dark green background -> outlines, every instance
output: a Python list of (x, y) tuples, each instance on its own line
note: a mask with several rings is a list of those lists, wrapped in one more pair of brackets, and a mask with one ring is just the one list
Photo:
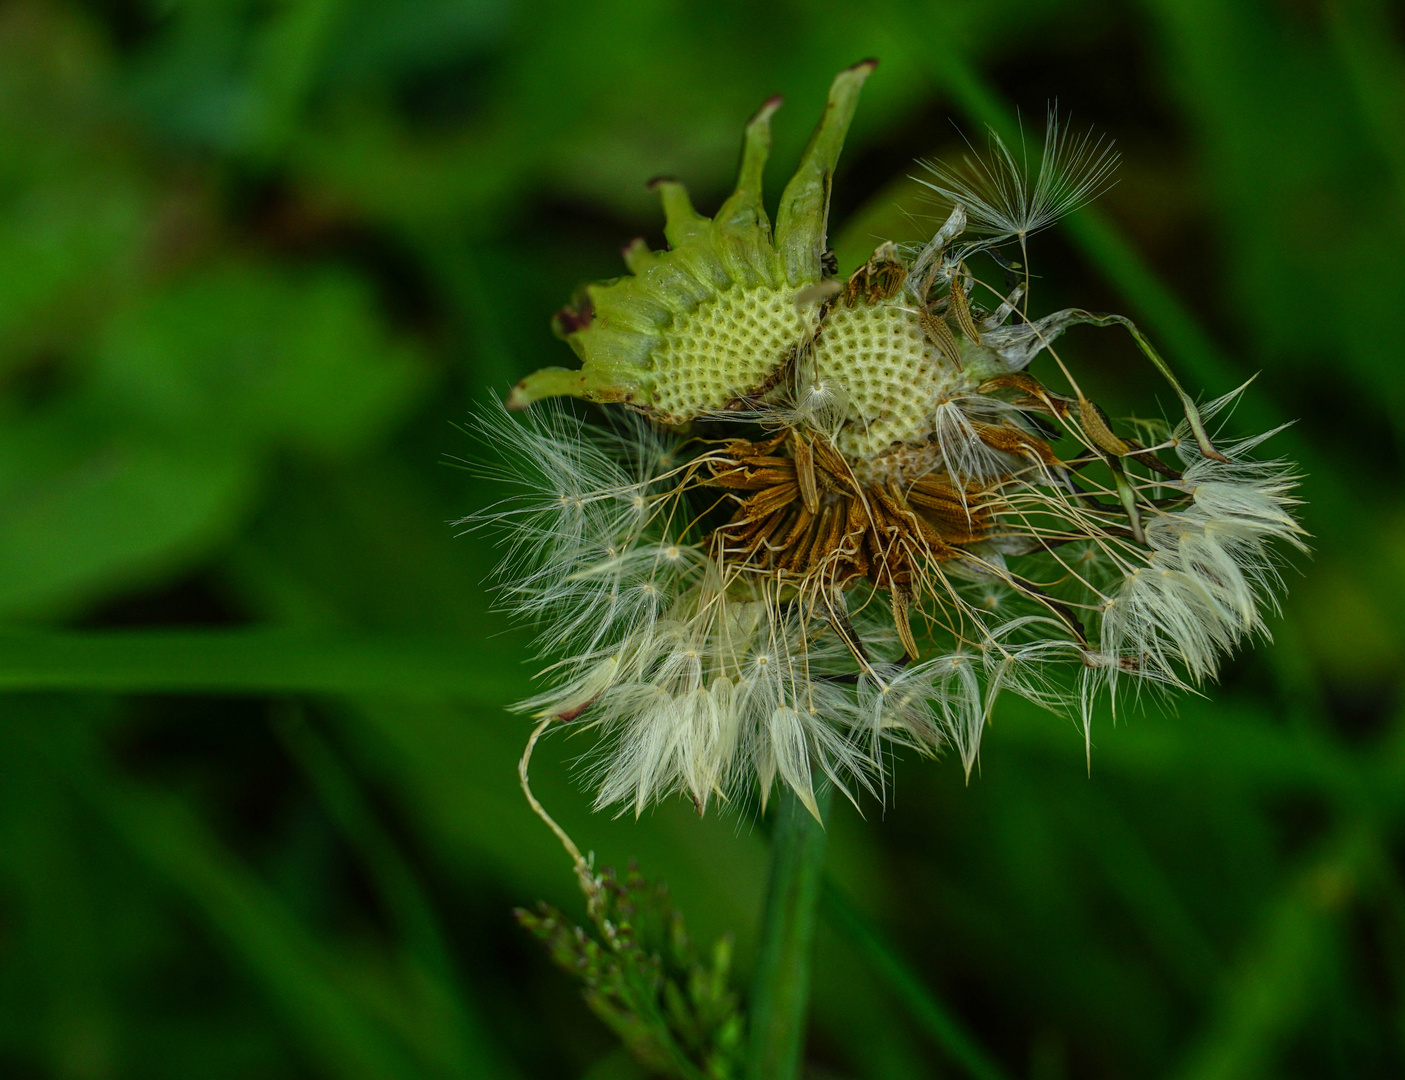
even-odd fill
[[(501, 708), (529, 687), (522, 633), (492, 611), (482, 583), (492, 550), (446, 523), (490, 499), (488, 486), (442, 461), (473, 452), (455, 423), (532, 368), (572, 360), (547, 323), (578, 282), (619, 273), (618, 247), (640, 233), (661, 245), (661, 217), (644, 181), (671, 172), (709, 212), (727, 191), (745, 119), (768, 94), (785, 93), (768, 185), (778, 192), (840, 67), (877, 55), (835, 186), (834, 232), (847, 269), (879, 238), (931, 227), (906, 175), (914, 157), (956, 153), (959, 135), (1022, 113), (1037, 132), (1048, 99), (1118, 139), (1121, 182), (1089, 213), (1034, 242), (1035, 302), (1117, 310), (1140, 320), (1189, 385), (1217, 395), (1260, 373), (1233, 422), (1247, 433), (1298, 417), (1276, 446), (1302, 463), (1315, 555), (1295, 561), (1274, 643), (1230, 664), (1221, 688), (1096, 723), (1091, 776), (1075, 726), (1010, 704), (998, 712), (969, 786), (956, 761), (898, 760), (889, 806), (835, 812), (831, 875), (1008, 1078), (1387, 1077), (1405, 1075), (1405, 721), (1400, 708), (1405, 511), (1398, 479), (1405, 404), (1405, 52), (1400, 9), (1370, 0), (973, 0), (771, 4), (433, 0), (38, 0), (0, 4), (0, 618), (0, 1074), (8, 1078), (624, 1078), (639, 1075), (508, 912), (541, 896), (579, 911), (568, 863), (515, 788), (525, 723)], [(766, 866), (763, 834), (748, 817), (669, 805), (637, 821), (592, 815), (569, 767), (587, 744), (556, 737), (537, 753), (539, 793), (598, 859), (667, 877), (699, 938), (734, 930), (746, 975)], [(815, 1077), (968, 1076), (848, 937), (821, 931), (810, 1059)], [(1065, 348), (1114, 415), (1166, 409), (1168, 396), (1124, 336), (1082, 329)]]

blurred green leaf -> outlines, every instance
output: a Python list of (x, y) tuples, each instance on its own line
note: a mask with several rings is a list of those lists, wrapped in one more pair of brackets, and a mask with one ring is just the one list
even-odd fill
[(110, 58), (98, 35), (73, 13), (54, 5), (9, 4), (0, 13), (0, 417), (9, 413), (2, 391), (43, 350), (62, 350), (78, 340), (106, 301), (126, 290), (133, 276), (139, 273), (158, 197), (139, 157), (126, 139), (113, 137), (116, 118), (110, 106)]
[(167, 432), (174, 443), (198, 442), (260, 453), (282, 444), (324, 455), (343, 454), (373, 438), (384, 425), (401, 414), (420, 377), (413, 349), (389, 336), (363, 281), (336, 271), (301, 273), (235, 262), (175, 281), (109, 323), (98, 348), (91, 393), (132, 423)]
[(0, 490), (12, 509), (0, 527), (0, 611), (27, 613), (70, 603), (80, 595), (147, 577), (154, 569), (187, 559), (231, 527), (252, 495), (261, 463), (281, 446), (321, 455), (345, 453), (370, 441), (406, 404), (420, 377), (410, 349), (389, 339), (363, 286), (343, 274), (282, 276), (257, 267), (235, 264), (155, 293), (108, 324), (92, 367), (75, 392), (8, 426), (0, 435)]
[(1291, 1034), (1319, 991), (1323, 965), (1335, 945), (1336, 921), (1354, 900), (1369, 845), (1359, 831), (1349, 830), (1333, 840), (1265, 912), (1259, 930), (1225, 986), (1221, 1000), (1206, 1029), (1187, 1061), (1172, 1074), (1180, 1080), (1226, 1080), (1273, 1075), (1273, 1063), (1280, 1043)]
[(1004, 1080), (1006, 1074), (964, 1028), (944, 1003), (937, 999), (844, 895), (829, 881), (825, 881), (821, 900), (821, 912), (841, 933), (853, 940), (893, 989), (896, 996), (948, 1058), (958, 1064), (965, 1075), (981, 1080)]
[(509, 1074), (462, 989), (441, 924), (419, 881), (338, 758), (297, 711), (284, 716), (279, 729), (284, 742), (313, 782), (325, 806), (360, 855), (395, 922), (406, 951), (406, 964), (419, 986), (422, 1001), (418, 1019), (432, 1035), (429, 1044), (443, 1049), (442, 1067), (446, 1075), (468, 1077)]
[[(0, 688), (11, 690), (103, 690), (113, 692), (235, 692), (378, 693), (432, 698), (455, 696), (497, 704), (520, 684), (510, 667), (496, 666), (488, 660), (482, 642), (271, 630), (69, 633), (11, 631), (0, 637)], [(515, 666), (519, 655), (514, 649), (497, 658)]]
[(252, 493), (255, 481), (251, 461), (210, 446), (173, 447), (155, 432), (114, 424), (109, 416), (95, 415), (88, 402), (71, 402), (42, 415), (0, 427), (0, 498), (8, 508), (0, 521), (0, 613), (14, 617), (79, 606), (84, 599), (143, 583), (191, 559), (233, 526)]
[[(370, 968), (358, 971), (301, 926), (278, 897), (227, 853), (217, 838), (178, 800), (145, 789), (112, 773), (95, 758), (89, 738), (75, 731), (52, 731), (32, 737), (35, 753), (97, 810), (158, 876), (166, 880), (225, 941), (232, 955), (251, 972), (285, 1013), (308, 1052), (326, 1076), (378, 1078), (465, 1075), (462, 1068), (439, 1071), (454, 1059), (452, 1049), (442, 1044), (444, 1033), (425, 1023), (418, 1005), (396, 1000), (412, 988), (392, 985)], [(477, 1060), (473, 1075), (490, 1076), (483, 1059)]]

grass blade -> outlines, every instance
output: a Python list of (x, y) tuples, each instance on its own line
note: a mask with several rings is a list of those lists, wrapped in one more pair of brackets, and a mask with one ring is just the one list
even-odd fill
[(976, 1080), (1011, 1080), (1008, 1076), (962, 1026), (959, 1020), (937, 999), (851, 903), (832, 883), (825, 881), (822, 887), (820, 906), (821, 912), (831, 926), (859, 948), (928, 1035), (966, 1075)]
[(521, 693), (522, 680), (517, 670), (525, 653), (512, 647), (509, 639), (460, 641), (450, 639), (271, 629), (207, 631), (35, 632), (7, 630), (0, 634), (0, 691), (93, 690), (112, 692), (192, 692), (396, 694), (421, 698), (446, 696), (497, 704)]
[(56, 769), (160, 878), (188, 900), (280, 1009), (299, 1041), (324, 1075), (342, 1080), (389, 1080), (427, 1076), (384, 1031), (347, 987), (349, 980), (334, 956), (302, 927), (283, 903), (268, 887), (248, 873), (185, 805), (109, 773), (81, 732), (64, 732), (62, 738), (31, 736), (37, 758)]
[(416, 976), (415, 983), (425, 999), (418, 1012), (435, 1034), (434, 1041), (446, 1075), (480, 1080), (506, 1075), (462, 990), (448, 945), (433, 907), (409, 865), (362, 795), (354, 778), (324, 741), (298, 713), (289, 711), (276, 726), (284, 744), (309, 778), (326, 809), (361, 858), (410, 955), (407, 959)]

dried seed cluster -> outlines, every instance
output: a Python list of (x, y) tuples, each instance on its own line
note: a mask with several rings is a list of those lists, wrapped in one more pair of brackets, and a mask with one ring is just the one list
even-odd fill
[[(719, 564), (772, 576), (806, 594), (825, 596), (843, 593), (861, 579), (889, 593), (897, 632), (911, 657), (919, 655), (907, 617), (926, 564), (956, 559), (959, 546), (975, 544), (989, 532), (992, 515), (979, 490), (958, 491), (948, 478), (927, 468), (910, 483), (900, 482), (901, 469), (864, 484), (845, 459), (821, 435), (812, 442), (792, 429), (763, 442), (731, 441), (719, 457), (707, 459), (715, 486), (754, 493), (742, 499), (729, 522), (712, 533), (712, 554)], [(838, 630), (857, 657), (865, 657), (862, 642), (843, 617), (836, 617)], [(784, 441), (788, 456), (773, 456)]]
[[(626, 249), (631, 276), (592, 288), (556, 325), (584, 360), (581, 370), (544, 369), (517, 385), (509, 409), (561, 394), (630, 406), (602, 431), (549, 404), (483, 418), (481, 428), (524, 493), (470, 520), (503, 527), (509, 551), (500, 570), (504, 602), (542, 625), (550, 686), (523, 706), (549, 722), (595, 726), (607, 734), (594, 765), (599, 805), (644, 806), (681, 790), (702, 810), (713, 796), (758, 790), (763, 802), (778, 776), (812, 806), (817, 773), (854, 795), (856, 786), (882, 791), (884, 743), (957, 750), (969, 771), (996, 701), (1007, 692), (1082, 718), (1086, 736), (1097, 699), (1125, 685), (1175, 688), (1213, 677), (1223, 656), (1264, 627), (1278, 591), (1277, 548), (1303, 546), (1289, 465), (1252, 456), (1267, 435), (1216, 444), (1208, 428), (1237, 395), (1198, 406), (1150, 343), (1125, 318), (1071, 309), (1030, 315), (1027, 238), (1097, 192), (1114, 160), (1103, 143), (1069, 137), (1051, 118), (1043, 156), (1033, 173), (994, 139), (991, 158), (965, 176), (937, 166), (933, 185), (950, 212), (928, 244), (906, 249), (883, 243), (863, 267), (839, 280), (824, 245), (830, 177), (868, 64), (842, 73), (772, 226), (759, 196), (774, 100), (749, 124), (738, 187), (713, 220), (697, 215), (677, 182), (661, 184), (671, 250)], [(1168, 422), (1116, 422), (1084, 393), (1055, 341), (1077, 325), (1121, 327), (1178, 398), (1183, 415)]]

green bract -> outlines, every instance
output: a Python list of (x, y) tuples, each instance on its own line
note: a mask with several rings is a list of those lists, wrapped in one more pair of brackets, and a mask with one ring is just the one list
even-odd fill
[(771, 141), (770, 121), (781, 100), (770, 98), (748, 124), (737, 187), (711, 220), (696, 212), (683, 185), (675, 180), (656, 180), (666, 216), (667, 252), (653, 252), (639, 239), (624, 252), (629, 275), (587, 287), (574, 305), (556, 316), (556, 330), (582, 358), (582, 369), (545, 368), (525, 378), (513, 389), (508, 405), (517, 409), (549, 396), (570, 395), (594, 401), (629, 403), (669, 422), (680, 423), (766, 390), (817, 327), (817, 305), (795, 302), (822, 279), (832, 175), (862, 86), (876, 62), (867, 60), (841, 73), (832, 84), (825, 112), (783, 194), (773, 233), (762, 199), (762, 176)]

